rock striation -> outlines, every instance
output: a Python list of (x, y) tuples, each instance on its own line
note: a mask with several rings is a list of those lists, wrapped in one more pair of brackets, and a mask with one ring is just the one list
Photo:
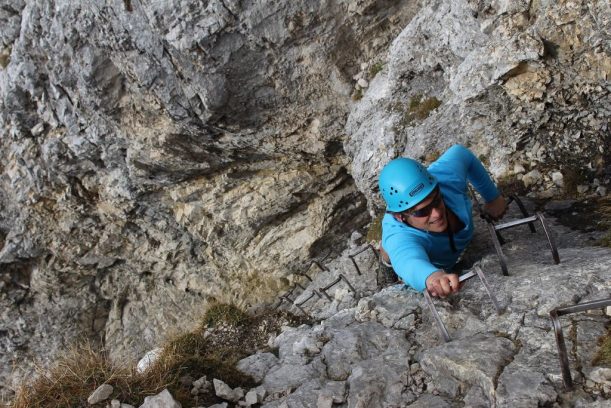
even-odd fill
[[(240, 0), (172, 1), (6, 0), (0, 10), (0, 363), (0, 393), (8, 395), (18, 379), (31, 372), (35, 358), (47, 364), (57, 352), (83, 336), (101, 342), (115, 358), (134, 358), (157, 346), (169, 332), (189, 329), (193, 321), (184, 317), (198, 315), (213, 301), (232, 302), (244, 307), (268, 302), (294, 282), (314, 259), (339, 257), (351, 232), (367, 224), (380, 203), (375, 190), (375, 176), (386, 160), (400, 154), (430, 159), (455, 141), (470, 145), (497, 176), (513, 176), (540, 198), (561, 194), (607, 194), (611, 172), (608, 163), (610, 5), (604, 1), (512, 1), (308, 0), (289, 2)], [(351, 303), (349, 291), (337, 294), (333, 310), (325, 308), (327, 317)], [(394, 328), (409, 327), (419, 317), (413, 312), (392, 323)], [(347, 368), (338, 366), (332, 377), (344, 378)], [(484, 387), (471, 397), (490, 396)], [(394, 391), (387, 395), (389, 405), (399, 395)], [(355, 384), (370, 375), (365, 369)]]
[(312, 1), (296, 2), (215, 0), (202, 2), (97, 1), (10, 1), (0, 9), (0, 258), (3, 271), (1, 367), (11, 367), (12, 362), (50, 355), (81, 336), (102, 340), (115, 356), (134, 357), (162, 341), (169, 327), (184, 331), (191, 323), (184, 314), (199, 314), (213, 300), (246, 306), (264, 302), (287, 286), (290, 275), (329, 247), (344, 242), (344, 235), (367, 222), (366, 201), (355, 187), (342, 151), (343, 125), (351, 102), (352, 78), (361, 62), (378, 55), (414, 14), (419, 5), (406, 1)]

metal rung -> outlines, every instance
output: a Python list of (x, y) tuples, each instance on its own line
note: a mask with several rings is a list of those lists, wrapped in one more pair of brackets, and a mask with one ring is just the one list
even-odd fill
[[(477, 275), (482, 283), (486, 292), (491, 300), (498, 315), (502, 314), (503, 310), (500, 306), (480, 266), (477, 265), (472, 268), (472, 270), (460, 276), (459, 277), (459, 282), (463, 282)], [(451, 341), (451, 338), (442, 320), (437, 311), (428, 289), (424, 289), (424, 297), (437, 325), (440, 332), (445, 342)]]
[(538, 220), (537, 214), (529, 217), (504, 223), (502, 224), (494, 225), (495, 230), (499, 231), (505, 229), (520, 225), (522, 225), (527, 223), (531, 223)]
[(328, 299), (326, 300), (332, 301), (331, 297), (330, 297), (326, 291), (338, 283), (342, 280), (346, 283), (350, 290), (354, 293), (355, 297), (355, 299), (358, 299), (358, 295), (355, 289), (348, 280), (343, 274), (339, 274), (339, 276), (332, 282), (326, 286), (324, 287), (319, 288), (319, 291)]
[(502, 250), (500, 242), (499, 243), (497, 232), (501, 229), (506, 229), (514, 226), (526, 224), (532, 225), (533, 222), (538, 220), (541, 224), (548, 241), (549, 246), (552, 253), (552, 256), (555, 264), (560, 264), (560, 259), (555, 242), (545, 218), (541, 212), (537, 212), (534, 216), (529, 217), (519, 220), (517, 220), (495, 226), (491, 223), (487, 224), (488, 229), (500, 262), (503, 275), (508, 276), (507, 260)]
[(311, 282), (313, 282), (312, 278), (304, 272), (302, 272), (298, 273), (299, 276), (303, 276), (309, 280)]
[(359, 267), (354, 258), (356, 256), (362, 253), (368, 249), (371, 249), (374, 255), (379, 262), (379, 256), (377, 252), (374, 247), (370, 244), (366, 244), (368, 245), (366, 246), (357, 252), (348, 256), (352, 263), (355, 268), (358, 275), (362, 275), (362, 274)]
[(603, 308), (611, 305), (611, 298), (599, 300), (561, 308), (556, 308), (550, 311), (550, 315), (554, 329), (563, 380), (566, 389), (569, 390), (573, 389), (574, 385), (572, 379), (566, 346), (562, 329), (559, 319), (560, 316), (599, 308)]
[(320, 293), (319, 295), (316, 291), (312, 290), (312, 291), (308, 297), (302, 301), (298, 303), (294, 303), (295, 306), (301, 306), (311, 299), (312, 297), (316, 296), (319, 298), (321, 298)]

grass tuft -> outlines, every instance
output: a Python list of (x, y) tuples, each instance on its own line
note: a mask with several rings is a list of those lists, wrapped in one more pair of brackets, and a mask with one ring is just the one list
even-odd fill
[(416, 95), (411, 98), (406, 111), (403, 117), (402, 122), (403, 126), (408, 126), (415, 120), (419, 120), (421, 121), (427, 118), (433, 110), (437, 109), (441, 104), (442, 102), (438, 99), (436, 97), (432, 97), (423, 99), (422, 95)]
[(384, 212), (374, 218), (371, 222), (367, 231), (366, 236), (366, 242), (380, 242), (382, 238), (382, 220), (384, 216)]
[[(164, 344), (157, 360), (143, 373), (137, 373), (134, 366), (122, 365), (112, 362), (104, 350), (97, 350), (88, 343), (75, 346), (56, 359), (55, 365), (47, 370), (39, 370), (36, 377), (19, 388), (9, 408), (47, 408), (86, 407), (89, 395), (102, 384), (107, 383), (115, 388), (110, 398), (139, 407), (146, 396), (155, 395), (167, 388), (176, 400), (184, 407), (208, 406), (220, 402), (212, 387), (196, 395), (191, 394), (191, 383), (205, 375), (208, 381), (217, 378), (234, 388), (238, 386), (248, 389), (256, 385), (255, 380), (235, 369), (239, 360), (258, 351), (270, 351), (267, 344), (270, 334), (278, 332), (283, 325), (304, 323), (304, 319), (282, 312), (268, 312), (258, 316), (250, 316), (234, 305), (214, 304), (204, 315), (198, 328), (191, 332), (178, 335), (170, 339)], [(97, 405), (105, 408), (107, 401)]]
[(215, 327), (221, 324), (238, 325), (246, 320), (250, 317), (244, 312), (235, 306), (226, 304), (213, 304), (207, 311), (202, 319), (202, 327)]
[(600, 347), (592, 362), (592, 366), (600, 366), (611, 367), (611, 327), (605, 335), (600, 338), (598, 342)]
[(21, 386), (17, 391), (15, 398), (10, 406), (12, 408), (58, 408), (87, 406), (87, 399), (92, 392), (102, 384), (106, 383), (114, 386), (114, 391), (111, 397), (133, 405), (140, 405), (143, 401), (145, 396), (156, 394), (166, 387), (166, 376), (152, 370), (144, 375), (139, 375), (131, 368), (118, 366), (112, 363), (104, 350), (95, 350), (90, 343), (85, 342), (71, 348), (64, 354), (59, 357), (54, 367), (47, 371), (39, 370), (35, 380)]
[(354, 92), (353, 92), (351, 96), (352, 100), (357, 101), (361, 100), (363, 96), (363, 90), (359, 87), (360, 88), (356, 88)]
[(384, 66), (384, 64), (380, 62), (377, 62), (370, 67), (369, 72), (369, 78), (372, 79), (380, 72), (381, 72)]
[(8, 47), (8, 48), (0, 50), (0, 65), (3, 69), (7, 67), (10, 62), (11, 47)]

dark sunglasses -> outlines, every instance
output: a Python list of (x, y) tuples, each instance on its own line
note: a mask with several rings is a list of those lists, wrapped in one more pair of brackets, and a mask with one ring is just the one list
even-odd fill
[(432, 201), (426, 206), (420, 209), (407, 212), (407, 215), (419, 218), (426, 217), (430, 216), (432, 210), (440, 207), (443, 201), (439, 188), (437, 187), (434, 192), (435, 195)]

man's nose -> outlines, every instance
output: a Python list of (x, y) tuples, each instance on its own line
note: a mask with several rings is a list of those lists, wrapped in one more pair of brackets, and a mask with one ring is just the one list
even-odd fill
[(440, 206), (433, 208), (431, 212), (431, 218), (436, 219), (436, 218), (440, 218), (443, 214), (442, 206), (440, 204)]

